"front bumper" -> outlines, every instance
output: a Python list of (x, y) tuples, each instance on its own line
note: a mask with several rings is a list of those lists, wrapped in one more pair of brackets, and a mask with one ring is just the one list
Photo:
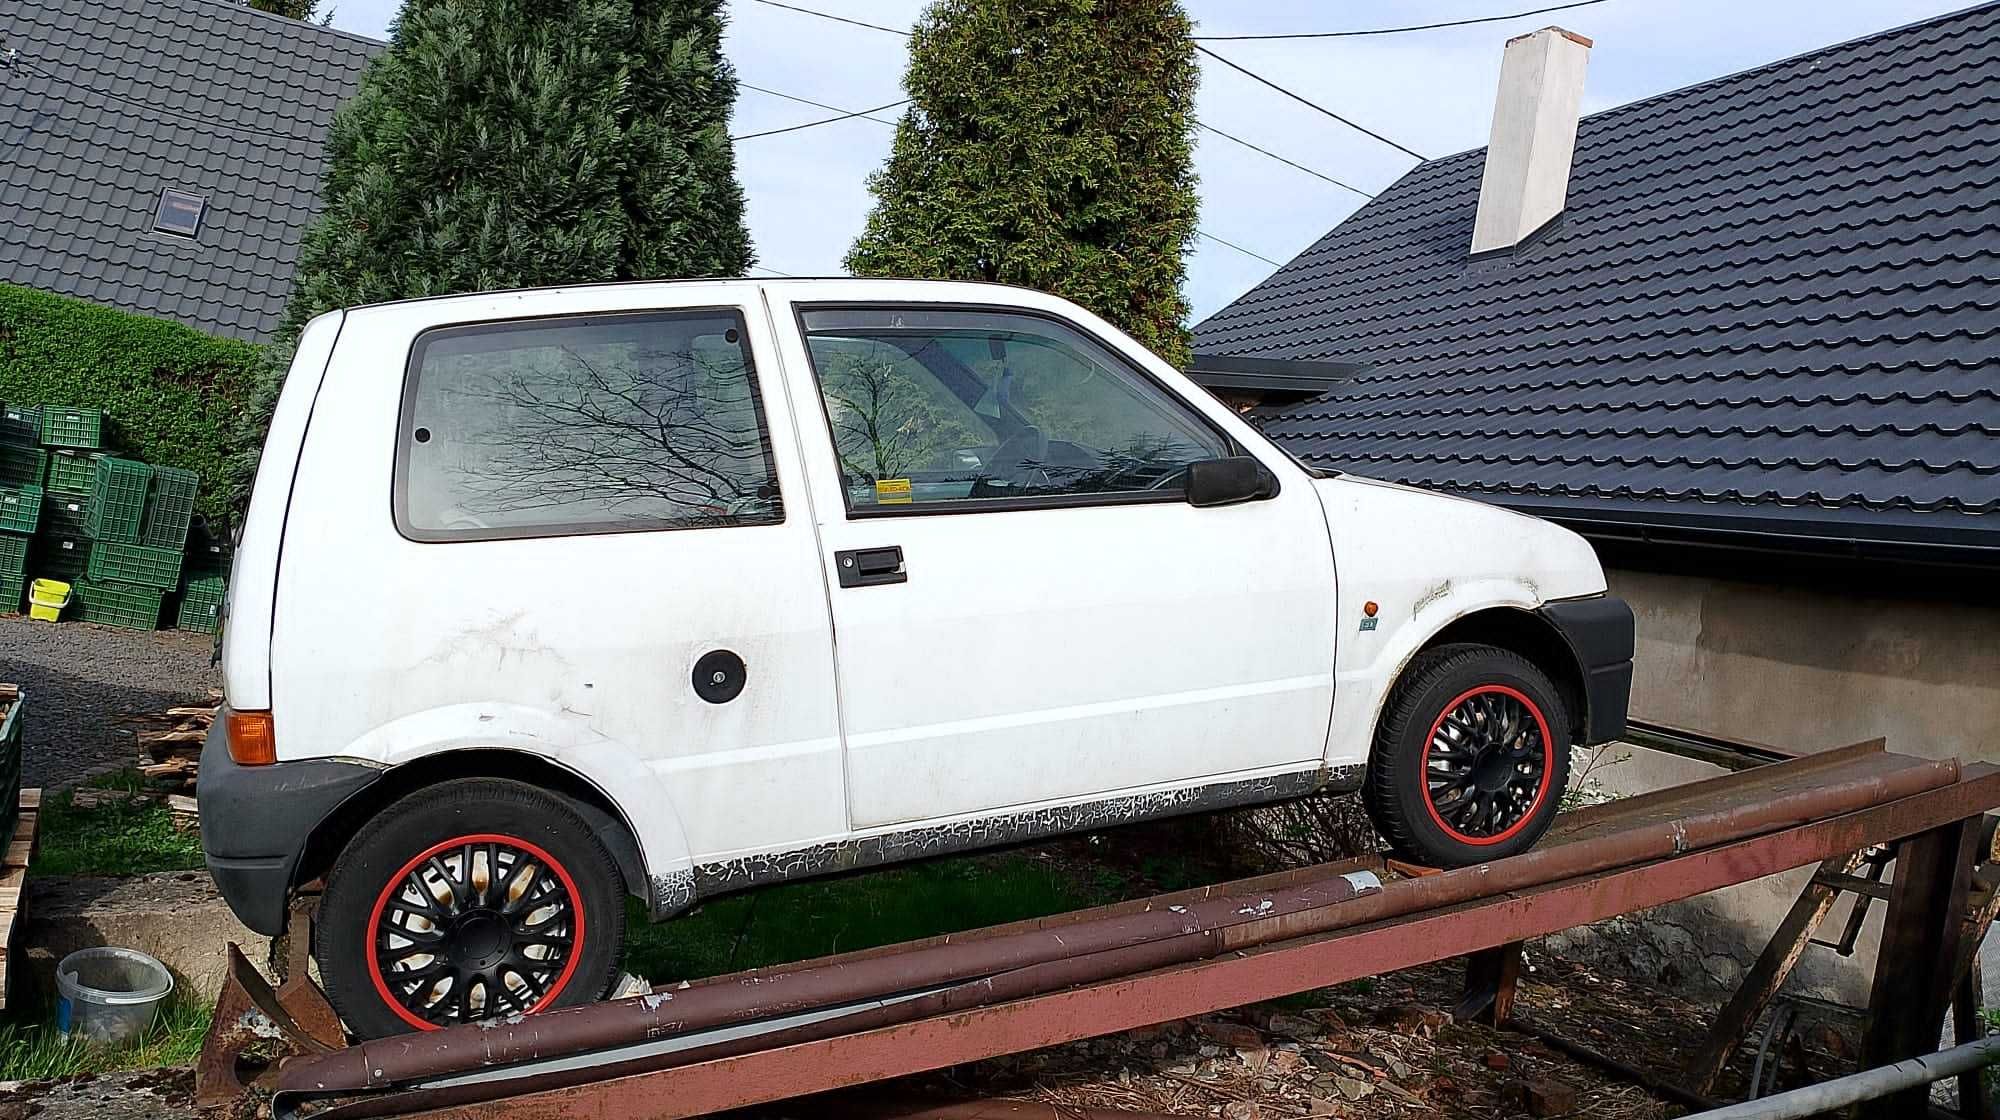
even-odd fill
[(1537, 612), (1563, 636), (1582, 671), (1585, 706), (1584, 735), (1581, 745), (1593, 745), (1619, 738), (1625, 733), (1631, 688), (1635, 645), (1635, 621), (1630, 607), (1620, 598), (1604, 595), (1590, 598), (1560, 601), (1547, 604)]
[(296, 865), (313, 830), (348, 799), (379, 780), (383, 771), (360, 763), (322, 759), (249, 766), (237, 765), (229, 755), (225, 719), (215, 720), (202, 751), (197, 789), (201, 838), (208, 869), (225, 901), (243, 924), (257, 933), (272, 937), (284, 932)]

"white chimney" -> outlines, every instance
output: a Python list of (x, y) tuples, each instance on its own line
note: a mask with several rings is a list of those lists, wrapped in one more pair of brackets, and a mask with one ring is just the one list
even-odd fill
[(1505, 48), (1471, 247), (1472, 254), (1512, 248), (1559, 216), (1565, 204), (1591, 39), (1552, 26), (1508, 41)]

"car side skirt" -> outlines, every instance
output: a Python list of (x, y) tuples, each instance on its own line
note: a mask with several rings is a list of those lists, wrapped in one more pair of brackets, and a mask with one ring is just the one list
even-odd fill
[(1138, 822), (1286, 801), (1321, 793), (1350, 792), (1361, 787), (1365, 766), (1344, 765), (1109, 798), (1070, 805), (1055, 805), (833, 841), (794, 850), (748, 855), (698, 865), (677, 875), (653, 877), (654, 921), (672, 917), (701, 899), (769, 883), (844, 872), (977, 850), (1015, 845), (1070, 833), (1095, 831)]

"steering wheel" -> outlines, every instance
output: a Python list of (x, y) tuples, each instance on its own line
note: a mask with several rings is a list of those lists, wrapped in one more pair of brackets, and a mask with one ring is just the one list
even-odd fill
[(1025, 425), (1004, 439), (996, 448), (989, 463), (983, 469), (981, 481), (989, 481), (1004, 476), (1008, 487), (1019, 491), (1038, 486), (1047, 487), (1051, 484), (1045, 465), (1049, 449), (1048, 439), (1037, 426)]

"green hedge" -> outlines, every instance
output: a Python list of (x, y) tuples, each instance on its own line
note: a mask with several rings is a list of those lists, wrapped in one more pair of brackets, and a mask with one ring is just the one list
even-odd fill
[(128, 457), (199, 472), (202, 480), (196, 510), (213, 519), (228, 509), (232, 459), (240, 459), (247, 438), (244, 417), (254, 394), (263, 352), (255, 344), (210, 336), (175, 322), (128, 313), (79, 300), (0, 283), (0, 400), (103, 408), (111, 419), (110, 444)]

